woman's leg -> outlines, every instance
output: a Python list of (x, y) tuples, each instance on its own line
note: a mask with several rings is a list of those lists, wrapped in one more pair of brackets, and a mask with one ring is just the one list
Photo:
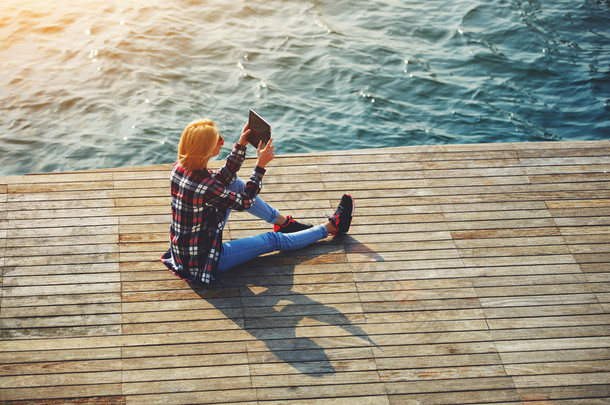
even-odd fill
[(223, 248), (218, 269), (218, 273), (226, 271), (240, 264), (244, 263), (264, 254), (276, 251), (282, 251), (297, 250), (310, 245), (328, 236), (328, 229), (326, 225), (320, 225), (298, 232), (286, 234), (277, 232), (270, 232), (254, 236), (223, 243)]
[[(267, 203), (259, 196), (257, 196), (254, 205), (250, 208), (245, 211), (271, 224), (275, 224), (280, 214), (278, 210), (271, 206)], [(228, 188), (230, 190), (238, 193), (242, 193), (245, 188), (245, 182), (238, 177), (231, 184)], [(228, 210), (223, 226), (225, 225), (231, 210)]]

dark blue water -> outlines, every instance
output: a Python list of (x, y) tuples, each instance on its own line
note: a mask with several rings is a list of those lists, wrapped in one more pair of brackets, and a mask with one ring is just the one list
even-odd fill
[(0, 11), (0, 175), (174, 162), (181, 129), (194, 118), (213, 118), (225, 137), (235, 141), (251, 107), (271, 122), (278, 154), (425, 144), (608, 139), (610, 135), (610, 2), (606, 0), (565, 1), (519, 0), (444, 0), (428, 1), (396, 0), (246, 1), (128, 0), (113, 2), (97, 0), (40, 2), (32, 0), (2, 0)]

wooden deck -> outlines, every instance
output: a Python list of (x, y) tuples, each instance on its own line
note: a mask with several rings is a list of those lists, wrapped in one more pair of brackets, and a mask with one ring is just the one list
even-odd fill
[[(170, 165), (0, 178), (0, 263), (2, 267), (0, 367), (0, 403), (127, 403), (160, 404), (188, 403), (407, 404), (493, 403), (502, 404), (610, 404), (610, 141), (584, 142), (427, 146), (282, 156), (272, 163), (261, 195), (284, 213), (314, 222), (331, 213), (344, 191), (356, 197), (356, 215), (350, 235), (327, 240), (292, 254), (272, 254), (249, 263), (213, 289), (194, 290), (168, 272), (158, 259), (167, 246), (170, 217), (168, 180)], [(236, 238), (269, 230), (268, 225), (243, 213), (234, 213), (224, 239)]]

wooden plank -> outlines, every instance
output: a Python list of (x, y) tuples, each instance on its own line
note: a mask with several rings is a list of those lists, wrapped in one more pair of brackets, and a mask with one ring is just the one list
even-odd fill
[(506, 177), (513, 176), (522, 178), (525, 183), (529, 183), (528, 178), (523, 178), (526, 174), (525, 170), (519, 166), (503, 166), (499, 167), (488, 167), (466, 168), (455, 169), (449, 168), (437, 168), (433, 170), (424, 170), (423, 173), (426, 179), (430, 180), (433, 179), (445, 178), (458, 179), (474, 179), (481, 178), (486, 179), (503, 176)]
[(472, 365), (447, 367), (443, 368), (437, 367), (415, 368), (409, 367), (408, 369), (396, 370), (380, 371), (380, 378), (385, 381), (397, 382), (402, 381), (417, 381), (444, 380), (452, 378), (463, 379), (473, 379), (495, 377), (504, 377), (506, 374), (501, 364), (485, 365), (478, 366)]
[(62, 255), (46, 256), (24, 257), (7, 257), (5, 260), (5, 267), (18, 267), (22, 265), (27, 266), (47, 266), (79, 264), (87, 265), (99, 263), (118, 263), (119, 259), (118, 254), (110, 252), (111, 253), (87, 254), (79, 254), (60, 256)]
[(110, 199), (113, 191), (109, 190), (83, 190), (79, 191), (61, 191), (42, 193), (22, 193), (10, 194), (8, 197), (8, 203), (15, 207), (23, 206), (27, 203), (36, 202), (46, 202), (50, 201), (57, 202), (62, 201), (64, 202), (86, 200), (102, 200), (101, 204), (106, 204), (106, 200)]
[[(86, 240), (86, 237), (93, 236), (93, 237), (103, 235), (115, 235), (118, 230), (118, 226), (114, 225), (81, 225), (83, 226), (71, 227), (55, 227), (33, 228), (20, 228), (18, 232), (12, 232), (6, 237), (11, 240), (11, 246), (26, 246), (29, 244), (27, 238), (35, 239), (37, 237), (43, 240), (54, 240), (55, 237), (78, 237), (78, 239)], [(46, 243), (42, 242), (38, 245), (47, 245)], [(27, 240), (20, 240), (24, 238)], [(24, 242), (23, 244), (19, 242)]]
[(606, 337), (585, 337), (571, 338), (573, 337), (562, 338), (536, 339), (501, 341), (496, 341), (496, 346), (499, 352), (518, 352), (548, 350), (592, 349), (608, 348), (610, 344), (610, 340)]
[(48, 286), (55, 285), (86, 284), (97, 283), (120, 282), (120, 276), (118, 272), (114, 273), (76, 273), (64, 275), (43, 275), (37, 276), (35, 281), (31, 277), (15, 276), (14, 274), (6, 275), (5, 287), (22, 287), (37, 286), (43, 283)]
[(477, 403), (481, 404), (492, 403), (499, 405), (523, 405), (524, 403), (519, 399), (517, 391), (508, 388), (504, 389), (478, 390), (475, 386), (475, 391), (453, 391), (449, 393), (435, 393), (393, 394), (389, 396), (391, 405), (398, 405), (408, 403), (424, 403), (436, 405), (472, 403)]
[(63, 386), (52, 386), (17, 388), (0, 388), (0, 394), (3, 400), (10, 401), (18, 404), (18, 401), (32, 402), (44, 404), (42, 401), (50, 401), (49, 404), (53, 404), (54, 399), (65, 403), (64, 399), (71, 400), (85, 398), (90, 398), (94, 400), (98, 400), (102, 403), (107, 404), (124, 404), (126, 399), (121, 393), (122, 384), (118, 383), (98, 383), (94, 384)]
[(448, 222), (447, 224), (450, 230), (455, 231), (476, 230), (499, 229), (503, 230), (525, 228), (556, 228), (557, 226), (551, 217), (534, 218), (521, 219), (489, 220), (463, 221), (458, 221)]
[[(179, 380), (187, 376), (191, 379), (225, 378), (232, 377), (249, 377), (249, 368), (247, 364), (235, 365), (218, 365), (174, 368), (157, 368), (141, 370), (122, 370), (122, 379), (123, 383), (127, 383), (147, 381)], [(246, 362), (245, 357), (241, 362)]]
[(88, 274), (107, 273), (118, 272), (119, 268), (118, 263), (108, 262), (100, 261), (102, 262), (70, 264), (60, 264), (49, 266), (44, 263), (40, 265), (35, 265), (31, 266), (26, 264), (19, 266), (7, 266), (5, 269), (5, 275), (17, 277), (20, 276), (47, 276), (73, 274)]
[(535, 175), (528, 175), (529, 180), (533, 183), (553, 183), (584, 182), (588, 182), (592, 181), (601, 182), (610, 180), (610, 174), (603, 172), (592, 172), (588, 173), (568, 174), (555, 174), (541, 175), (543, 174)]
[(583, 275), (578, 266), (572, 266), (574, 273), (563, 273), (554, 269), (548, 273), (523, 275), (519, 274), (512, 274), (508, 276), (499, 275), (494, 277), (477, 278), (473, 280), (473, 284), (477, 289), (478, 293), (484, 292), (478, 288), (493, 287), (504, 287), (508, 288), (507, 293), (514, 293), (515, 291), (511, 292), (510, 288), (530, 288), (533, 286), (540, 286), (541, 289), (547, 286), (557, 286), (560, 288), (567, 284), (576, 285), (586, 285), (588, 281), (584, 274)]
[(29, 248), (41, 246), (49, 247), (54, 246), (76, 246), (81, 245), (118, 244), (117, 227), (107, 227), (103, 229), (100, 227), (96, 227), (96, 231), (89, 235), (65, 236), (52, 236), (24, 237), (16, 238), (12, 237), (7, 239), (6, 244), (8, 248)]
[(12, 185), (25, 184), (57, 183), (76, 182), (112, 181), (112, 173), (94, 172), (89, 173), (83, 172), (66, 172), (64, 173), (48, 173), (32, 174), (20, 176), (6, 176), (0, 178), (0, 182), (9, 185), (9, 190)]
[(557, 374), (573, 374), (596, 373), (607, 371), (610, 367), (610, 360), (606, 359), (604, 360), (574, 361), (568, 362), (554, 362), (548, 361), (544, 363), (512, 364), (505, 365), (506, 373), (509, 375), (534, 375)]
[(50, 328), (57, 328), (73, 326), (77, 326), (114, 325), (120, 325), (121, 321), (121, 314), (112, 313), (110, 314), (78, 315), (65, 316), (37, 317), (32, 316), (16, 318), (7, 318), (2, 321), (2, 327), (8, 329), (15, 331), (19, 329)]
[(610, 226), (601, 225), (597, 225), (589, 226), (580, 225), (578, 226), (563, 226), (558, 229), (561, 234), (565, 236), (573, 236), (577, 235), (580, 236), (584, 235), (601, 234), (606, 234), (610, 233)]
[(59, 285), (47, 286), (34, 285), (30, 286), (5, 286), (2, 291), (3, 293), (3, 298), (31, 296), (56, 295), (69, 295), (86, 293), (87, 294), (108, 293), (120, 291), (120, 282), (107, 281), (109, 282), (95, 283), (85, 283), (77, 285), (69, 285), (63, 284)]
[(583, 208), (610, 207), (610, 199), (602, 199), (582, 200), (574, 199), (576, 200), (562, 201), (552, 201), (546, 202), (546, 204), (550, 210), (557, 209)]
[(610, 348), (588, 348), (584, 349), (554, 350), (546, 350), (522, 352), (503, 352), (499, 354), (504, 364), (515, 364), (534, 363), (557, 362), (588, 361), (592, 360), (610, 359)]
[(542, 387), (554, 387), (558, 386), (562, 387), (569, 386), (590, 386), (591, 389), (595, 390), (595, 385), (607, 386), (607, 383), (610, 379), (610, 373), (606, 371), (604, 372), (581, 373), (571, 374), (556, 374), (529, 376), (513, 376), (511, 377), (517, 387), (521, 388)]
[(525, 172), (530, 176), (547, 175), (558, 175), (558, 173), (567, 174), (593, 174), (604, 173), (607, 169), (607, 165), (599, 164), (583, 164), (576, 166), (564, 166), (560, 167), (554, 166), (536, 166), (524, 167)]
[[(360, 162), (357, 158), (348, 163), (324, 164), (314, 166), (317, 173), (321, 174), (324, 180), (329, 175), (345, 177), (346, 173), (359, 174), (370, 173), (366, 176), (376, 173), (378, 177), (385, 177), (383, 173), (390, 172), (395, 172), (400, 171), (402, 176), (412, 176), (412, 178), (422, 178), (421, 165), (415, 161), (395, 161), (395, 165), (390, 168), (383, 162)], [(269, 176), (292, 174), (295, 168), (288, 166), (277, 168), (272, 168), (268, 173)], [(308, 166), (299, 166), (298, 171), (305, 169), (305, 173), (307, 173)], [(283, 178), (284, 181), (290, 181), (292, 178)]]
[(492, 332), (493, 337), (500, 340), (512, 338), (517, 339), (527, 339), (536, 338), (545, 339), (571, 337), (571, 338), (586, 337), (605, 336), (609, 330), (608, 325), (594, 325), (592, 326), (564, 327), (544, 328), (546, 327), (511, 330), (496, 330)]
[(38, 256), (76, 255), (97, 254), (110, 254), (119, 252), (119, 246), (115, 243), (99, 243), (97, 244), (83, 244), (78, 246), (78, 250), (75, 251), (74, 246), (66, 246), (62, 245), (54, 246), (47, 246), (43, 247), (39, 246), (15, 247), (6, 247), (5, 250), (7, 257), (15, 258), (20, 257), (27, 257), (32, 258)]
[(518, 388), (521, 398), (528, 403), (541, 403), (552, 401), (556, 402), (560, 401), (563, 404), (604, 404), (608, 402), (607, 399), (610, 395), (610, 389), (607, 384), (599, 385), (566, 386), (558, 386), (523, 388)]
[[(396, 381), (404, 380), (431, 379), (445, 376), (451, 378), (456, 376), (455, 374), (451, 375), (451, 369), (455, 368), (456, 373), (464, 371), (466, 367), (480, 367), (481, 371), (485, 371), (485, 367), (489, 366), (494, 368), (502, 364), (500, 357), (497, 353), (490, 353), (452, 354), (448, 353), (446, 354), (423, 356), (412, 356), (406, 355), (398, 357), (388, 357), (376, 358), (376, 362), (379, 370), (384, 373), (384, 379)], [(404, 374), (391, 374), (395, 371), (402, 371), (416, 374), (413, 376), (408, 376)], [(430, 374), (425, 374), (427, 369)]]
[(482, 221), (528, 219), (550, 218), (553, 215), (546, 209), (535, 210), (531, 209), (525, 210), (499, 210), (487, 211), (475, 206), (473, 211), (451, 212), (445, 212), (443, 215), (447, 221), (452, 222), (475, 221)]
[[(301, 400), (291, 399), (290, 404), (301, 405), (310, 404), (314, 403), (323, 405), (327, 404), (342, 405), (349, 405), (355, 402), (364, 405), (390, 405), (389, 398), (385, 395), (381, 395), (377, 396), (360, 396), (340, 398), (325, 398), (305, 399)], [(278, 405), (285, 403), (285, 401), (280, 400), (278, 401), (266, 401), (265, 404)]]
[(17, 307), (3, 306), (3, 317), (7, 319), (14, 318), (23, 318), (26, 313), (28, 318), (39, 317), (46, 317), (45, 322), (51, 317), (70, 316), (75, 315), (112, 314), (121, 312), (121, 306), (120, 302), (101, 303), (76, 303), (60, 305), (51, 305), (53, 301), (48, 300), (46, 305), (41, 305), (33, 306), (24, 310), (22, 306)]
[(113, 371), (104, 371), (102, 372), (80, 373), (69, 373), (46, 375), (4, 376), (0, 377), (0, 388), (6, 388), (10, 387), (19, 388), (32, 388), (40, 386), (55, 386), (86, 385), (92, 385), (104, 380), (104, 384), (115, 384), (121, 382), (121, 373)]
[(85, 217), (50, 218), (38, 219), (22, 219), (9, 221), (9, 228), (14, 229), (41, 228), (46, 228), (53, 227), (51, 228), (62, 227), (67, 228), (85, 226), (103, 226), (118, 225), (118, 221), (116, 217), (108, 216), (89, 217), (85, 216)]
[(470, 395), (475, 391), (485, 391), (483, 395), (489, 395), (489, 391), (504, 390), (508, 390), (509, 395), (516, 395), (515, 386), (511, 378), (507, 377), (500, 377), (492, 376), (492, 377), (469, 379), (449, 379), (442, 381), (437, 380), (419, 381), (389, 382), (385, 384), (388, 394), (393, 395), (432, 394), (442, 392), (446, 398), (463, 392)]
[(439, 177), (426, 179), (427, 184), (432, 187), (455, 187), (501, 185), (523, 185), (530, 184), (530, 178), (526, 176), (514, 176), (498, 175), (500, 176), (482, 177)]
[(123, 383), (130, 403), (143, 404), (160, 403), (164, 404), (179, 403), (200, 403), (204, 397), (206, 403), (215, 404), (230, 404), (256, 405), (257, 401), (252, 401), (256, 396), (256, 390), (245, 386), (250, 378), (240, 377), (231, 377), (233, 378), (179, 380), (167, 382), (145, 383)]
[(67, 179), (66, 181), (51, 183), (53, 182), (38, 182), (23, 184), (11, 184), (8, 189), (8, 193), (13, 194), (36, 193), (45, 193), (59, 191), (72, 191), (79, 190), (77, 191), (92, 190), (111, 190), (113, 187), (113, 182), (95, 179), (90, 181), (75, 181), (71, 182)]
[[(467, 238), (461, 237), (454, 241), (457, 248), (462, 249), (491, 248), (524, 247), (544, 246), (563, 245), (565, 244), (565, 238), (557, 236), (552, 236), (526, 235), (518, 237), (507, 235), (503, 237), (492, 237), (496, 235), (487, 235), (487, 237), (482, 233), (478, 233), (479, 238)], [(464, 233), (460, 233), (454, 232), (459, 236), (465, 235)], [(467, 236), (474, 236), (478, 234), (471, 234)]]
[(557, 153), (562, 153), (562, 149), (567, 149), (569, 153), (592, 153), (587, 151), (590, 149), (604, 149), (609, 147), (608, 140), (595, 140), (591, 141), (581, 141), (559, 142), (537, 142), (517, 143), (511, 144), (518, 153), (534, 153), (536, 157), (546, 153), (556, 154)]
[(378, 383), (357, 383), (351, 384), (346, 382), (342, 384), (324, 385), (307, 385), (303, 386), (297, 385), (277, 387), (259, 388), (256, 390), (259, 401), (279, 401), (289, 399), (303, 400), (307, 399), (311, 400), (313, 399), (317, 400), (327, 398), (349, 398), (356, 399), (362, 396), (367, 396), (384, 397), (386, 393), (384, 384)]
[(556, 156), (550, 157), (520, 158), (520, 160), (523, 165), (528, 166), (554, 166), (577, 165), (589, 165), (593, 164), (597, 165), (606, 165), (610, 164), (610, 156), (606, 154), (606, 155), (586, 157), (554, 157)]
[(582, 304), (595, 304), (597, 300), (594, 294), (588, 292), (581, 294), (577, 293), (571, 294), (556, 294), (532, 296), (514, 296), (506, 297), (480, 298), (481, 305), (485, 307), (492, 307), (496, 308), (501, 307), (522, 307), (533, 306), (556, 305), (568, 305), (577, 303)]
[(121, 348), (102, 348), (100, 349), (61, 350), (43, 351), (35, 350), (3, 353), (5, 360), (0, 368), (0, 375), (13, 375), (46, 374), (63, 373), (67, 370), (74, 370), (79, 372), (100, 371), (110, 370), (118, 365), (121, 357)]
[[(119, 210), (111, 207), (109, 208), (89, 208), (69, 209), (46, 209), (42, 208), (35, 210), (16, 210), (8, 212), (8, 219), (14, 221), (32, 219), (47, 219), (70, 218), (75, 216), (80, 218), (89, 217), (100, 217), (107, 216), (112, 217), (122, 214), (127, 215), (126, 209)], [(147, 208), (142, 208), (142, 214), (151, 213), (159, 213), (160, 208), (156, 210), (151, 207)], [(168, 207), (162, 207), (166, 209)]]
[(496, 266), (534, 265), (533, 266), (553, 264), (559, 265), (577, 263), (573, 255), (559, 255), (537, 255), (525, 256), (503, 257), (465, 257), (461, 259), (466, 267)]

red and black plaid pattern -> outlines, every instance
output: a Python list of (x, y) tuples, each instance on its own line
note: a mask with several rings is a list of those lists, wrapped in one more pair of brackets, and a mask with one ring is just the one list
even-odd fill
[(243, 210), (250, 208), (254, 203), (256, 196), (260, 191), (265, 170), (259, 167), (255, 167), (243, 193), (237, 193), (226, 189), (234, 180), (245, 158), (246, 147), (236, 144), (232, 152), (228, 157), (224, 166), (217, 172), (207, 170), (189, 171), (178, 162), (174, 165), (171, 176), (172, 214), (172, 222), (170, 230), (170, 248), (161, 259), (174, 274), (190, 282), (197, 281), (209, 283), (218, 266), (222, 249), (222, 227), (228, 209)]

